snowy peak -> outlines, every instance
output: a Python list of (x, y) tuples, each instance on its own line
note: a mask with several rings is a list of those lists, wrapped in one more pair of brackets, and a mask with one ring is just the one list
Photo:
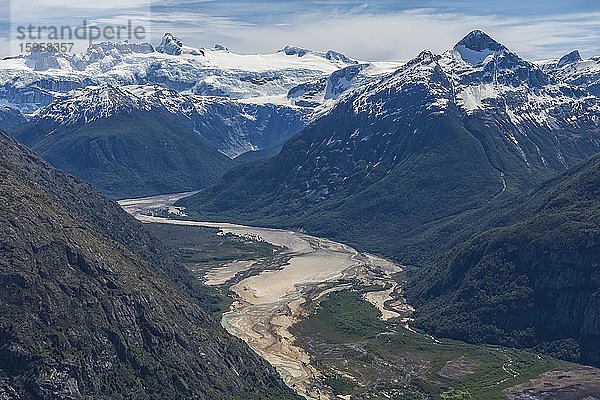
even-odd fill
[(499, 43), (483, 32), (477, 30), (470, 33), (455, 45), (453, 50), (443, 54), (443, 64), (452, 71), (452, 75), (456, 75), (460, 80), (460, 84), (466, 85), (483, 84), (503, 85), (513, 87), (525, 86), (539, 89), (553, 82), (551, 78), (539, 67), (523, 59), (517, 54), (511, 51), (505, 46)]
[(296, 46), (287, 45), (282, 49), (278, 50), (278, 53), (283, 53), (289, 56), (303, 57), (310, 54), (316, 56), (324, 58), (331, 61), (344, 63), (347, 64), (358, 64), (358, 61), (352, 59), (342, 53), (333, 50), (329, 50), (326, 52), (321, 52), (308, 49)]
[(33, 51), (28, 55), (26, 57), (26, 64), (32, 68), (36, 71), (47, 71), (51, 69), (60, 69), (61, 67), (58, 59), (62, 55), (53, 51), (46, 51), (42, 52), (38, 51)]
[(561, 68), (566, 65), (576, 63), (582, 61), (581, 55), (580, 54), (578, 50), (574, 50), (560, 58), (557, 65), (558, 68)]
[(491, 55), (495, 55), (504, 52), (508, 50), (505, 46), (499, 43), (483, 32), (479, 30), (474, 30), (467, 35), (455, 45), (454, 50), (458, 52), (463, 60), (472, 65), (479, 65)]
[(583, 89), (600, 98), (600, 56), (593, 57), (584, 60), (576, 49), (559, 60), (549, 60), (540, 62), (539, 65), (545, 72), (552, 76), (558, 81), (570, 84)]
[(130, 113), (136, 110), (150, 110), (157, 105), (147, 98), (137, 96), (132, 93), (110, 85), (103, 85), (101, 86), (90, 86), (83, 89), (75, 90), (71, 92), (63, 98), (59, 98), (47, 107), (43, 109), (36, 115), (36, 119), (49, 120), (54, 121), (59, 124), (69, 124), (85, 123), (109, 117), (123, 113)]
[(131, 43), (125, 40), (115, 42), (109, 41), (91, 44), (84, 52), (77, 54), (66, 53), (53, 51), (33, 51), (28, 55), (17, 57), (14, 59), (23, 58), (25, 61), (25, 65), (35, 71), (43, 72), (51, 70), (64, 70), (85, 71), (88, 66), (95, 63), (101, 63), (104, 69), (122, 62), (124, 58), (135, 53), (142, 55), (152, 54), (155, 50), (151, 43)]
[(158, 52), (171, 55), (191, 54), (192, 55), (204, 55), (202, 50), (184, 46), (181, 38), (172, 34), (168, 32), (163, 37), (160, 44), (156, 49)]
[(109, 41), (91, 44), (88, 48), (85, 53), (90, 56), (93, 54), (100, 53), (104, 55), (123, 55), (136, 53), (141, 54), (149, 54), (155, 51), (154, 47), (149, 43), (131, 43), (126, 40), (113, 42)]
[(163, 53), (173, 55), (178, 55), (182, 54), (182, 50), (183, 44), (181, 38), (170, 33), (166, 33), (163, 37), (160, 44), (157, 48), (157, 51)]
[(216, 51), (225, 51), (229, 52), (229, 49), (225, 46), (221, 44), (216, 44), (213, 46), (213, 50)]
[(282, 49), (278, 50), (279, 53), (285, 53), (286, 55), (293, 56), (302, 57), (312, 52), (310, 50), (305, 48), (294, 46), (287, 45)]
[(480, 52), (488, 50), (495, 52), (506, 50), (506, 47), (495, 40), (481, 30), (473, 30), (457, 43), (455, 47), (463, 47), (471, 50), (476, 52)]
[(332, 50), (330, 50), (325, 53), (325, 58), (332, 61), (339, 61), (348, 64), (358, 64), (358, 61), (352, 59), (348, 57), (342, 53)]
[(105, 68), (119, 64), (126, 57), (133, 54), (139, 54), (144, 55), (156, 52), (151, 43), (131, 43), (127, 41), (121, 41), (113, 42), (110, 41), (93, 44), (91, 44), (85, 52), (80, 54), (74, 54), (70, 59), (70, 63), (73, 69), (80, 71), (84, 71), (90, 64), (99, 63)]

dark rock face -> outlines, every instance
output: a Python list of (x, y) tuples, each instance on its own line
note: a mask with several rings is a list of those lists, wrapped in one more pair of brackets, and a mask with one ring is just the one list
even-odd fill
[(162, 39), (161, 44), (155, 49), (159, 52), (172, 55), (182, 55), (182, 50), (183, 44), (181, 38), (170, 33), (166, 33)]
[(177, 56), (185, 53), (186, 54), (200, 55), (204, 56), (204, 52), (199, 49), (191, 48), (184, 46), (181, 38), (170, 33), (165, 33), (162, 39), (160, 44), (156, 47), (156, 51), (167, 54)]
[(344, 54), (333, 50), (330, 50), (325, 53), (325, 57), (330, 60), (335, 61), (340, 61), (349, 64), (358, 64), (358, 61), (354, 60), (350, 58)]
[(203, 308), (201, 290), (165, 248), (151, 238), (135, 220), (87, 185), (56, 171), (35, 155), (4, 134), (0, 134), (0, 306), (0, 397), (4, 399), (75, 399), (84, 398), (107, 399), (200, 399), (293, 398), (274, 372), (241, 342), (227, 335)]
[(279, 51), (282, 52), (286, 54), (286, 55), (293, 56), (302, 57), (311, 52), (310, 51), (310, 50), (303, 48), (295, 46), (286, 45), (283, 49)]
[(563, 66), (581, 61), (582, 61), (582, 59), (578, 50), (574, 50), (561, 58), (558, 63), (557, 66), (558, 68), (562, 68)]
[(0, 130), (8, 130), (13, 128), (18, 125), (26, 122), (27, 120), (25, 116), (19, 111), (15, 109), (8, 107), (0, 105)]
[(471, 32), (457, 43), (456, 46), (463, 46), (473, 51), (477, 52), (481, 52), (487, 50), (494, 51), (501, 51), (506, 50), (505, 46), (499, 43), (482, 31), (480, 30), (475, 30)]
[(327, 81), (327, 85), (325, 91), (325, 99), (336, 99), (350, 87), (352, 82), (356, 79), (360, 72), (369, 66), (369, 64), (358, 64), (343, 68), (331, 74)]

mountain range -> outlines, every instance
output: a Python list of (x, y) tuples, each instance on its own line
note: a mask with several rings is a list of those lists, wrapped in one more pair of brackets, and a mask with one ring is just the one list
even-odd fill
[(125, 89), (107, 86), (87, 88), (71, 98), (54, 102), (37, 115), (33, 122), (21, 125), (11, 133), (58, 168), (71, 173), (91, 183), (113, 197), (141, 197), (159, 193), (171, 193), (183, 190), (193, 190), (205, 187), (212, 183), (235, 162), (218, 151), (216, 147), (192, 128), (181, 116), (169, 109), (167, 105), (142, 96), (135, 95)]
[[(441, 56), (425, 51), (391, 74), (355, 89), (342, 96), (332, 109), (310, 123), (304, 130), (287, 141), (279, 154), (268, 160), (230, 170), (212, 187), (180, 203), (204, 215), (224, 216), (248, 223), (263, 223), (301, 228), (337, 238), (399, 259), (403, 249), (397, 243), (397, 237), (410, 234), (424, 225), (486, 204), (498, 196), (521, 191), (574, 165), (600, 150), (600, 100), (583, 89), (558, 81), (480, 31), (474, 31)], [(390, 234), (381, 239), (380, 230)]]
[(4, 105), (0, 112), (0, 127), (8, 130), (54, 165), (92, 183), (112, 197), (119, 198), (201, 189), (212, 183), (225, 171), (236, 164), (216, 153), (221, 153), (231, 159), (247, 152), (249, 160), (277, 153), (286, 139), (298, 132), (322, 109), (330, 107), (339, 96), (354, 85), (385, 73), (396, 63), (360, 64), (338, 52), (316, 52), (289, 46), (274, 54), (262, 55), (237, 55), (220, 46), (209, 49), (196, 49), (183, 45), (178, 37), (166, 33), (161, 44), (155, 48), (149, 43), (106, 42), (92, 45), (86, 52), (77, 55), (51, 52), (39, 52), (0, 61), (0, 92)]
[[(409, 280), (410, 298), (417, 307), (417, 324), (432, 333), (471, 341), (540, 348), (562, 357), (598, 365), (598, 355), (594, 345), (598, 340), (597, 310), (599, 254), (592, 249), (597, 246), (598, 186), (597, 163), (578, 165), (600, 151), (600, 100), (584, 86), (563, 81), (534, 63), (525, 60), (481, 31), (473, 31), (443, 55), (423, 52), (391, 74), (347, 92), (330, 109), (286, 142), (278, 156), (230, 170), (213, 186), (179, 202), (195, 217), (221, 219), (249, 224), (295, 228), (344, 241), (359, 248), (412, 264), (417, 271)], [(541, 184), (550, 192), (529, 193)], [(564, 187), (564, 196), (556, 195)]]
[(0, 120), (14, 135), (54, 165), (90, 182), (115, 199), (202, 189), (198, 194), (179, 201), (190, 217), (294, 229), (332, 238), (410, 265), (408, 297), (417, 308), (415, 325), (436, 334), (471, 341), (534, 348), (573, 360), (599, 365), (597, 350), (599, 282), (597, 276), (598, 191), (597, 156), (600, 149), (599, 63), (596, 56), (584, 61), (577, 51), (556, 60), (530, 62), (484, 33), (476, 29), (440, 55), (426, 50), (407, 62), (364, 62), (333, 51), (321, 52), (288, 45), (272, 55), (237, 55), (222, 46), (194, 49), (168, 33), (161, 44), (104, 43), (93, 45), (84, 54), (43, 53), (0, 61), (0, 92), (6, 105), (0, 110)]
[(550, 60), (542, 61), (538, 63), (542, 69), (557, 79), (585, 89), (596, 96), (600, 96), (600, 80), (599, 76), (600, 70), (600, 56), (595, 56), (585, 60), (581, 56), (579, 51), (575, 50), (557, 60)]

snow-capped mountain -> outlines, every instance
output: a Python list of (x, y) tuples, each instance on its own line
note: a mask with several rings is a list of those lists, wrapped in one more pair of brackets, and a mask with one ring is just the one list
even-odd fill
[[(539, 174), (551, 174), (566, 168), (598, 148), (599, 99), (588, 91), (588, 86), (566, 79), (563, 72), (574, 66), (581, 72), (595, 69), (592, 62), (579, 60), (578, 54), (573, 53), (556, 62), (554, 67), (528, 62), (481, 31), (473, 31), (442, 55), (425, 51), (408, 63), (360, 62), (333, 51), (321, 52), (288, 46), (273, 54), (243, 55), (233, 53), (223, 46), (196, 49), (185, 45), (175, 36), (167, 34), (160, 45), (125, 43), (99, 43), (78, 55), (55, 53), (37, 54), (0, 61), (0, 92), (6, 105), (30, 116), (29, 132), (52, 131), (69, 124), (80, 126), (101, 120), (107, 123), (124, 114), (158, 113), (197, 133), (222, 153), (232, 158), (250, 150), (269, 150), (263, 153), (273, 156), (287, 138), (302, 130), (311, 120), (321, 131), (315, 136), (328, 135), (318, 144), (310, 137), (311, 150), (336, 151), (336, 155), (318, 156), (308, 187), (327, 198), (339, 187), (354, 187), (349, 175), (362, 176), (369, 182), (391, 172), (403, 158), (397, 151), (409, 151), (401, 143), (431, 127), (428, 119), (450, 119), (478, 141), (501, 186), (526, 187)], [(344, 155), (343, 167), (333, 177), (327, 160)], [(340, 122), (335, 125), (328, 122), (337, 118)]]
[[(600, 120), (600, 104), (597, 98), (584, 89), (547, 74), (535, 64), (524, 60), (480, 31), (475, 31), (470, 34), (452, 50), (441, 55), (439, 59), (431, 62), (438, 65), (451, 82), (452, 90), (452, 103), (458, 105), (467, 116), (476, 114), (479, 119), (485, 119), (485, 130), (496, 130), (496, 137), (500, 137), (517, 151), (523, 161), (531, 168), (531, 162), (541, 164), (542, 168), (561, 169), (583, 157), (581, 150), (572, 148), (572, 141), (580, 141), (580, 145), (598, 147)], [(579, 130), (590, 134), (579, 138), (573, 133)], [(571, 161), (566, 160), (564, 152), (569, 152)], [(465, 117), (465, 123), (469, 126), (471, 119)]]
[(381, 253), (397, 255), (399, 237), (432, 221), (479, 207), (508, 192), (526, 191), (542, 180), (560, 172), (600, 150), (600, 101), (584, 89), (559, 81), (480, 31), (473, 31), (442, 55), (425, 51), (390, 74), (341, 94), (335, 106), (287, 141), (278, 155), (248, 168), (234, 168), (212, 187), (181, 203), (207, 215), (244, 218), (243, 222), (266, 221), (283, 226), (301, 226), (317, 233), (337, 237)]
[(67, 127), (78, 127), (99, 120), (115, 120), (119, 116), (140, 113), (168, 114), (210, 142), (222, 153), (232, 158), (249, 151), (278, 146), (287, 138), (302, 129), (307, 121), (304, 113), (295, 108), (271, 104), (259, 104), (245, 103), (225, 98), (201, 96), (177, 92), (158, 85), (130, 85), (118, 87), (110, 85), (101, 85), (77, 89), (60, 96), (53, 102), (35, 113), (27, 125), (28, 130), (45, 131), (45, 135), (51, 135), (55, 130)]
[(307, 55), (312, 55), (325, 58), (325, 59), (333, 61), (337, 61), (346, 64), (358, 64), (359, 62), (350, 58), (342, 53), (333, 50), (329, 50), (325, 52), (321, 52), (299, 47), (287, 45), (282, 49), (277, 52), (279, 52), (291, 56), (303, 57)]
[[(103, 85), (79, 89), (57, 100), (35, 114), (31, 120), (14, 128), (10, 133), (56, 167), (87, 181), (115, 198), (133, 197), (200, 189), (211, 184), (225, 171), (236, 163), (217, 149), (217, 143), (212, 142), (203, 135), (194, 122), (201, 122), (201, 106), (194, 107), (189, 100), (163, 88), (118, 87)], [(232, 136), (239, 148), (243, 139), (225, 130), (218, 138)], [(218, 143), (225, 147), (229, 143)]]
[(180, 37), (175, 36), (171, 33), (166, 33), (163, 37), (161, 43), (156, 49), (158, 52), (173, 55), (189, 54), (194, 55), (199, 55), (204, 56), (205, 54), (203, 50), (197, 49), (192, 48), (184, 45)]
[[(72, 54), (45, 52), (0, 61), (0, 95), (6, 106), (36, 120), (54, 118), (60, 123), (70, 120), (88, 121), (109, 116), (119, 109), (130, 107), (149, 109), (159, 103), (210, 131), (205, 133), (224, 154), (233, 157), (247, 151), (279, 147), (286, 138), (300, 130), (319, 109), (330, 107), (341, 93), (391, 71), (398, 63), (361, 64), (336, 51), (319, 52), (288, 46), (273, 54), (245, 55), (235, 54), (220, 45), (210, 48), (195, 48), (184, 45), (179, 37), (168, 32), (157, 47), (149, 43), (105, 42), (91, 45), (83, 54)], [(323, 82), (315, 96), (289, 95), (298, 92), (298, 87)], [(199, 122), (195, 115), (204, 115), (204, 120), (212, 120), (211, 128)], [(211, 117), (198, 112), (198, 107), (211, 111)], [(9, 119), (4, 127), (9, 130), (17, 119)]]
[[(91, 86), (80, 89), (76, 89), (66, 94), (60, 95), (49, 105), (33, 115), (32, 122), (52, 123), (58, 126), (68, 126), (86, 123), (101, 119), (107, 119), (120, 114), (130, 114), (135, 111), (149, 111), (160, 108), (167, 109), (158, 101), (142, 96), (138, 96), (123, 87), (117, 87), (110, 85)], [(49, 135), (53, 132), (49, 131)]]
[[(426, 94), (428, 100), (420, 103), (420, 113), (449, 113), (456, 110), (467, 129), (483, 130), (493, 143), (483, 143), (484, 146), (501, 146), (518, 157), (527, 168), (532, 168), (534, 164), (543, 169), (560, 170), (583, 158), (586, 151), (582, 147), (598, 148), (600, 144), (600, 103), (598, 99), (582, 88), (560, 81), (545, 73), (540, 67), (523, 59), (482, 32), (474, 31), (461, 40), (454, 48), (440, 55), (425, 51), (391, 75), (351, 93), (346, 101), (352, 101), (355, 113), (370, 118), (377, 116), (378, 120), (388, 119), (400, 114), (401, 110), (390, 106), (396, 98), (403, 98), (415, 107), (414, 100)], [(498, 164), (497, 168), (504, 173), (506, 167)], [(587, 132), (582, 136), (576, 135), (578, 131)], [(413, 125), (416, 133), (421, 127)], [(498, 151), (490, 148), (490, 155)]]
[(344, 93), (352, 89), (373, 81), (379, 76), (384, 75), (382, 71), (383, 66), (364, 63), (358, 64), (358, 63), (337, 70), (327, 77), (323, 77), (315, 81), (304, 83), (294, 87), (288, 92), (287, 97), (294, 105), (303, 107), (314, 108), (321, 107), (325, 104), (332, 104), (336, 100)]
[(178, 92), (232, 98), (254, 103), (274, 103), (284, 105), (292, 105), (287, 96), (289, 90), (300, 84), (327, 77), (334, 72), (357, 62), (337, 52), (291, 51), (289, 47), (272, 54), (244, 55), (232, 53), (221, 46), (211, 48), (195, 49), (182, 44), (181, 39), (171, 34), (166, 34), (161, 44), (155, 48), (149, 43), (106, 42), (92, 45), (83, 54), (37, 53), (0, 61), (0, 93), (6, 102), (26, 113), (30, 113), (49, 104), (60, 94), (94, 85), (110, 84), (115, 86), (124, 85), (161, 85)]
[(556, 79), (584, 89), (597, 96), (600, 96), (600, 56), (595, 56), (584, 60), (576, 49), (558, 60), (549, 60), (538, 63), (543, 70)]

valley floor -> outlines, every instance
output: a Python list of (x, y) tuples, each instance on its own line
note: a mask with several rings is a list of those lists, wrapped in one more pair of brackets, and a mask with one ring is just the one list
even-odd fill
[[(240, 338), (278, 370), (286, 384), (307, 398), (320, 399), (368, 398), (373, 399), (410, 398), (421, 399), (525, 399), (600, 398), (600, 372), (524, 351), (486, 346), (477, 346), (449, 340), (439, 340), (410, 328), (411, 307), (402, 298), (403, 279), (401, 266), (372, 255), (360, 253), (346, 245), (296, 232), (236, 225), (185, 220), (183, 211), (172, 206), (175, 201), (188, 194), (124, 201), (120, 204), (142, 222), (171, 226), (169, 233), (162, 231), (162, 238), (186, 255), (188, 267), (207, 285), (214, 287), (229, 299), (222, 304), (222, 325), (229, 333)], [(212, 246), (201, 245), (190, 238), (198, 227), (213, 229)], [(203, 230), (203, 241), (211, 233)], [(185, 233), (172, 229), (188, 229)]]

